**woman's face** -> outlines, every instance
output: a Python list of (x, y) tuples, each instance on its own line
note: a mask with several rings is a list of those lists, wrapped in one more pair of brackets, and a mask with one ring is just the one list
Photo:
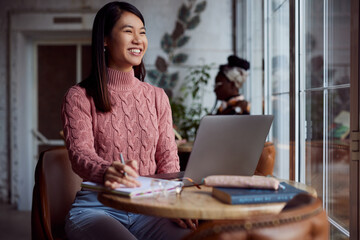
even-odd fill
[(141, 19), (132, 13), (124, 11), (119, 19), (114, 26), (111, 32), (110, 36), (105, 37), (104, 45), (106, 49), (108, 56), (108, 67), (122, 71), (127, 72), (131, 70), (133, 66), (140, 65), (142, 59), (147, 49), (148, 42), (147, 40), (145, 28)]

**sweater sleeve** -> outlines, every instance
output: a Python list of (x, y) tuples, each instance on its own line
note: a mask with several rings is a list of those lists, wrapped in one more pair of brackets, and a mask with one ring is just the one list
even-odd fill
[(105, 171), (111, 163), (106, 161), (97, 155), (94, 145), (93, 122), (91, 112), (91, 101), (90, 97), (86, 96), (85, 92), (86, 91), (77, 86), (71, 88), (66, 94), (62, 106), (61, 113), (65, 140), (73, 170), (76, 173), (85, 180), (103, 183), (103, 176)]
[(167, 173), (176, 172), (180, 171), (179, 160), (176, 142), (175, 141), (175, 135), (173, 129), (173, 125), (171, 109), (170, 105), (169, 100), (163, 89), (156, 88), (156, 100), (158, 120), (159, 139), (157, 144), (155, 157), (157, 165), (157, 173)]

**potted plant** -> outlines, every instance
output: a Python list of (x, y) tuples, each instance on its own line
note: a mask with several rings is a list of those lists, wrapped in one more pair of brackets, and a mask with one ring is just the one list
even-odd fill
[(210, 72), (212, 65), (203, 65), (190, 68), (189, 74), (185, 78), (184, 82), (180, 89), (180, 95), (174, 98), (170, 98), (170, 102), (172, 110), (174, 124), (176, 129), (182, 137), (189, 141), (193, 141), (195, 137), (201, 118), (205, 115), (209, 113), (209, 110), (203, 106), (203, 100), (205, 92), (205, 88), (207, 85), (211, 77)]

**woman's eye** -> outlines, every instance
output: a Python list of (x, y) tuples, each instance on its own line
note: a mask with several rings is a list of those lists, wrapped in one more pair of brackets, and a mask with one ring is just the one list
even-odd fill
[(140, 34), (144, 34), (145, 36), (146, 32), (144, 31), (142, 32), (140, 32)]

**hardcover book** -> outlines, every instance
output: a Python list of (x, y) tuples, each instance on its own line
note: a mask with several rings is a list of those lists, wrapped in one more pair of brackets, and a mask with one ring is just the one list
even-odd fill
[(265, 189), (243, 188), (237, 188), (217, 187), (213, 187), (212, 196), (220, 200), (225, 203), (232, 204), (251, 204), (262, 203), (285, 202), (291, 200), (294, 196), (300, 193), (306, 192), (284, 182), (281, 182), (280, 185), (281, 187), (277, 190)]

